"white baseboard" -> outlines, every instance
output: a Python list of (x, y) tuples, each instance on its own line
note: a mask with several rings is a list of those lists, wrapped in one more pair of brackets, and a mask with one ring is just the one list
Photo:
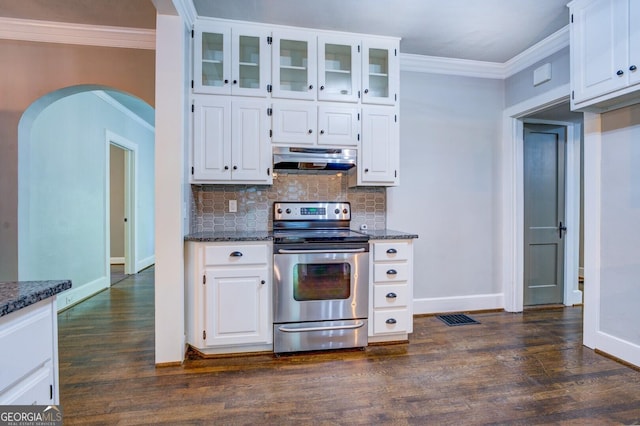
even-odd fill
[(123, 257), (111, 257), (110, 259), (110, 263), (111, 265), (116, 264), (124, 264), (125, 262), (125, 258)]
[(607, 354), (625, 361), (637, 367), (640, 367), (640, 345), (627, 341), (621, 339), (606, 333), (599, 331), (597, 333), (595, 349), (599, 350)]
[(449, 312), (472, 311), (499, 309), (504, 309), (504, 296), (501, 292), (500, 294), (491, 294), (451, 297), (416, 299), (413, 300), (414, 314), (431, 314)]
[(155, 264), (155, 255), (152, 255), (148, 257), (137, 262), (136, 263), (136, 267), (135, 269), (136, 273), (154, 264)]
[(72, 288), (57, 295), (57, 311), (59, 312), (88, 298), (105, 289), (110, 287), (110, 277), (101, 277), (91, 282), (80, 284), (72, 281)]

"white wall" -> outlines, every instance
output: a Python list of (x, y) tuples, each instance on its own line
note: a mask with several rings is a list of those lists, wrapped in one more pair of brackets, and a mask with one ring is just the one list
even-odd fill
[[(74, 287), (59, 298), (59, 307), (76, 302), (109, 285), (106, 225), (108, 221), (107, 165), (108, 143), (105, 136), (107, 130), (117, 134), (138, 145), (137, 200), (140, 226), (136, 227), (138, 243), (136, 256), (143, 259), (154, 255), (154, 196), (153, 192), (154, 166), (154, 132), (121, 112), (89, 91), (60, 98), (43, 109), (26, 129), (21, 123), (19, 141), (19, 280), (71, 279)], [(29, 108), (24, 115), (31, 120)]]
[(640, 301), (640, 245), (638, 241), (640, 234), (640, 104), (607, 113), (602, 115), (601, 176), (601, 220), (600, 331), (634, 345), (638, 345), (634, 361), (637, 365), (640, 358), (640, 329), (638, 321), (638, 301)]
[(414, 304), (416, 313), (498, 308), (503, 306), (501, 285), (496, 269), (500, 228), (496, 218), (499, 208), (497, 173), (501, 131), (502, 112), (504, 108), (504, 84), (502, 80), (485, 79), (412, 72), (401, 72), (401, 103), (400, 112), (401, 134), (401, 186), (388, 189), (387, 224), (389, 228), (418, 234), (419, 238), (415, 241)]

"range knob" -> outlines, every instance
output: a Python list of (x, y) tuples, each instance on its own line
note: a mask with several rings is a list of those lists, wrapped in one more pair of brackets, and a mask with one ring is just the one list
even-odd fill
[(337, 207), (334, 211), (334, 212), (336, 215), (340, 213), (340, 209), (337, 209)]
[(278, 214), (282, 214), (282, 209), (280, 208), (278, 208), (277, 211)]
[(287, 214), (290, 214), (291, 213), (291, 209), (289, 208), (287, 208), (286, 211)]
[(345, 207), (342, 212), (345, 214), (349, 213), (348, 212), (348, 211)]

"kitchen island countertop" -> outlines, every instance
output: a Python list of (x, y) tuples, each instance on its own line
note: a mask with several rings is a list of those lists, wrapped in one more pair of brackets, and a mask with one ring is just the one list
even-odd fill
[(71, 280), (47, 280), (45, 281), (26, 281), (0, 282), (0, 317), (4, 316), (62, 292), (72, 287)]

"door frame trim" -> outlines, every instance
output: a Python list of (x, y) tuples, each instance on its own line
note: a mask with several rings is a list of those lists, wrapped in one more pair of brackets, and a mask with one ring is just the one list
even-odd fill
[(124, 255), (125, 261), (125, 274), (133, 274), (137, 273), (137, 245), (136, 232), (137, 216), (138, 210), (136, 206), (136, 196), (138, 191), (136, 173), (138, 166), (137, 144), (105, 128), (106, 148), (106, 158), (105, 199), (106, 212), (105, 229), (106, 253), (108, 255), (106, 277), (110, 276), (110, 218), (110, 181), (109, 177), (110, 169), (110, 146), (113, 145), (124, 150), (124, 163), (125, 181), (124, 202), (125, 200), (124, 212), (127, 222), (124, 239), (125, 251)]
[[(500, 211), (502, 227), (501, 254), (497, 259), (504, 297), (504, 309), (509, 312), (521, 312), (524, 307), (524, 200), (524, 173), (523, 168), (524, 118), (531, 114), (565, 102), (569, 100), (570, 86), (567, 84), (505, 109), (503, 113), (503, 130), (501, 152), (501, 185), (500, 190), (502, 203)], [(564, 304), (571, 305), (582, 302), (582, 293), (577, 289), (578, 279), (579, 231), (579, 206), (580, 194), (579, 187), (580, 165), (580, 123), (563, 123), (567, 128), (567, 162), (566, 171), (565, 214), (569, 228), (565, 250), (565, 291)], [(574, 283), (573, 287), (567, 284)]]
[[(565, 205), (564, 218), (565, 224), (573, 224), (571, 232), (567, 231), (564, 237), (565, 241), (564, 254), (563, 302), (567, 307), (582, 302), (582, 293), (578, 288), (579, 252), (580, 206), (580, 129), (583, 125), (571, 122), (522, 118), (523, 129), (525, 124), (540, 124), (562, 126), (566, 128), (565, 171)], [(571, 283), (575, 285), (566, 285)]]

